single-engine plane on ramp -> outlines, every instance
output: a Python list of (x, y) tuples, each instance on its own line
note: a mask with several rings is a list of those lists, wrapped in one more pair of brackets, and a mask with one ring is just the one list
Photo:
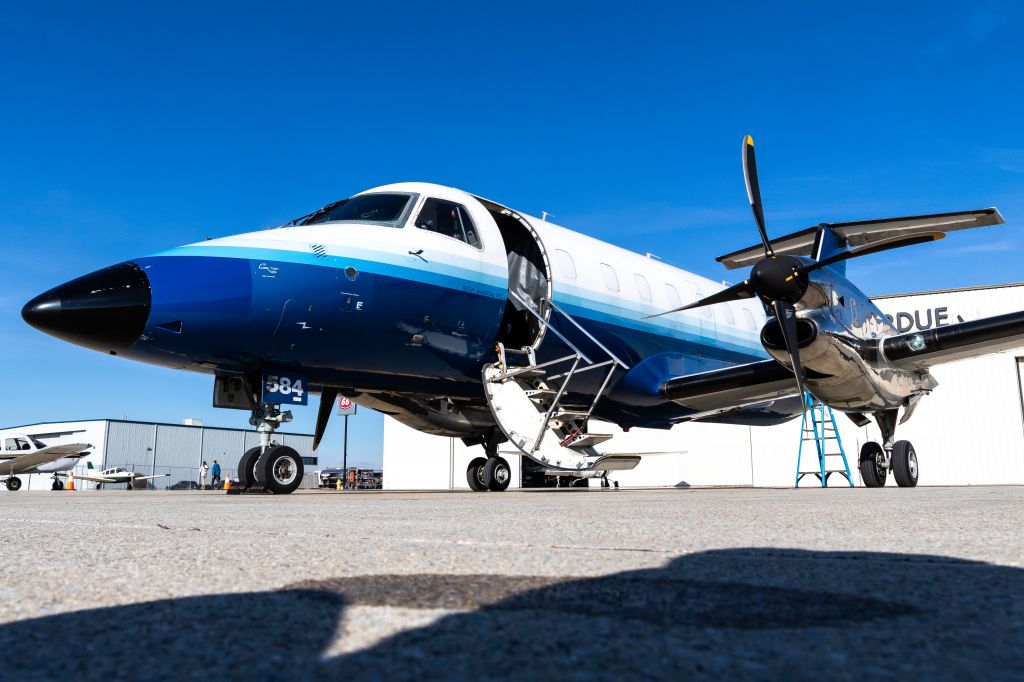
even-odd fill
[(996, 208), (878, 220), (822, 224), (772, 240), (766, 230), (751, 137), (742, 142), (743, 171), (761, 243), (718, 258), (727, 268), (752, 268), (744, 282), (728, 287), (456, 189), (421, 182), (382, 186), (333, 203), (278, 228), (199, 242), (99, 270), (46, 291), (23, 307), (24, 320), (46, 333), (95, 350), (153, 364), (214, 375), (214, 404), (248, 410), (262, 440), (239, 461), (240, 483), (258, 483), (277, 493), (293, 492), (302, 481), (303, 463), (296, 450), (274, 442), (274, 431), (291, 416), (284, 406), (306, 404), (310, 392), (321, 394), (313, 447), (320, 443), (336, 397), (342, 395), (424, 432), (461, 438), (485, 451), (468, 466), (467, 481), (474, 490), (505, 490), (511, 470), (497, 448), (507, 441), (551, 475), (588, 477), (637, 466), (640, 456), (602, 453), (608, 435), (588, 431), (592, 417), (627, 427), (669, 428), (686, 420), (769, 426), (800, 415), (804, 389), (861, 425), (876, 420), (884, 441), (863, 446), (859, 466), (866, 486), (881, 486), (891, 471), (900, 487), (917, 485), (918, 458), (910, 442), (895, 440), (896, 427), (937, 384), (928, 369), (935, 364), (1024, 345), (1024, 312), (901, 335), (867, 296), (844, 276), (848, 259), (939, 239), (949, 232), (1004, 223)]
[(0, 480), (11, 493), (20, 490), (22, 486), (22, 481), (18, 474), (50, 473), (54, 475), (53, 490), (63, 489), (63, 484), (58, 477), (58, 472), (64, 472), (74, 467), (82, 457), (88, 456), (91, 444), (66, 444), (49, 446), (37, 439), (25, 434), (8, 434), (0, 442)]
[(136, 482), (171, 476), (169, 473), (150, 475), (144, 475), (118, 467), (112, 467), (93, 474), (95, 470), (91, 462), (87, 463), (88, 474), (72, 474), (71, 476), (74, 480), (95, 482), (99, 488), (101, 484), (126, 484), (126, 489), (132, 490)]

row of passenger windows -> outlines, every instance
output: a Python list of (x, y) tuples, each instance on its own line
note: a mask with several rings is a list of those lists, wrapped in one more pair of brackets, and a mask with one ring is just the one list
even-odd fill
[[(570, 253), (561, 249), (555, 249), (556, 260), (563, 275), (568, 279), (576, 279), (578, 275), (574, 261)], [(617, 293), (621, 291), (620, 281), (617, 273), (613, 267), (606, 263), (600, 263), (600, 270), (605, 287), (610, 291)], [(653, 302), (652, 288), (647, 278), (636, 272), (633, 276), (636, 289), (641, 299), (648, 303)], [(682, 299), (676, 287), (667, 282), (664, 286), (670, 308), (677, 308), (683, 305)], [(726, 324), (736, 325), (736, 318), (730, 305), (726, 304), (717, 307), (723, 312)], [(750, 310), (745, 307), (741, 307), (746, 325), (751, 330), (756, 331), (757, 327), (754, 317)], [(694, 300), (698, 300), (706, 296), (694, 283), (688, 283), (692, 290)], [(708, 319), (713, 319), (713, 312), (712, 307), (708, 306), (699, 309), (701, 314)]]

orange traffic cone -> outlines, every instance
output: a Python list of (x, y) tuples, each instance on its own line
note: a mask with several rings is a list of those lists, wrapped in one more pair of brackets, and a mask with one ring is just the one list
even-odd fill
[(74, 480), (74, 476), (73, 472), (69, 472), (68, 482), (66, 486), (66, 490), (75, 490)]
[(224, 480), (223, 488), (225, 491), (230, 490), (231, 486), (231, 481), (229, 477)]

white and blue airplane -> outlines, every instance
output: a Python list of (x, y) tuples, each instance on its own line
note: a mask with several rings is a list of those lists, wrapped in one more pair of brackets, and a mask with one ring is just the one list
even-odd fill
[(309, 392), (321, 394), (314, 442), (318, 445), (338, 394), (425, 432), (457, 437), (484, 448), (466, 472), (474, 490), (505, 490), (511, 470), (497, 448), (508, 441), (544, 474), (589, 477), (636, 466), (639, 455), (603, 455), (599, 446), (608, 436), (587, 432), (591, 417), (629, 427), (666, 428), (689, 420), (769, 426), (802, 414), (804, 389), (861, 425), (876, 420), (884, 442), (866, 444), (860, 454), (860, 470), (867, 486), (882, 486), (891, 471), (900, 487), (917, 484), (917, 455), (909, 441), (895, 441), (895, 428), (936, 385), (927, 368), (938, 363), (1024, 344), (1024, 312), (901, 335), (868, 297), (845, 278), (845, 259), (937, 239), (951, 231), (1004, 223), (996, 209), (819, 225), (770, 241), (765, 230), (752, 138), (743, 139), (743, 172), (762, 243), (718, 258), (728, 268), (753, 267), (746, 281), (729, 287), (456, 189), (425, 183), (392, 184), (361, 192), (276, 228), (190, 244), (102, 269), (56, 287), (26, 303), (22, 315), (31, 326), (69, 342), (129, 359), (214, 375), (214, 404), (249, 410), (262, 440), (240, 462), (239, 480), (280, 493), (295, 491), (302, 479), (303, 461), (293, 449), (274, 442), (274, 430), (291, 415), (283, 406), (306, 404)]

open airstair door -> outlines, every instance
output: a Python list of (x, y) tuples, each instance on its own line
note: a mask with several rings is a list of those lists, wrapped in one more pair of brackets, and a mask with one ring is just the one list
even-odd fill
[[(587, 424), (616, 370), (628, 368), (564, 311), (553, 303), (550, 262), (539, 235), (526, 219), (508, 208), (480, 198), (497, 223), (505, 243), (509, 267), (509, 290), (504, 319), (497, 340), (498, 362), (486, 366), (483, 371), (483, 382), (488, 405), (502, 433), (523, 454), (544, 466), (551, 475), (601, 476), (608, 471), (635, 468), (639, 457), (626, 455), (602, 455), (593, 446), (609, 439), (611, 435), (587, 433)], [(592, 371), (601, 372), (600, 390), (587, 405), (565, 405), (563, 401), (574, 378)], [(549, 323), (553, 315), (560, 315), (593, 343), (602, 355), (591, 359)], [(538, 364), (536, 353), (547, 332), (554, 334), (571, 350), (571, 354)]]
[(541, 240), (533, 227), (526, 219), (510, 209), (477, 197), (492, 215), (503, 238), (508, 260), (508, 279), (509, 293), (500, 332), (496, 341), (511, 349), (536, 349), (543, 340), (551, 310), (547, 304), (552, 298), (552, 283), (550, 262)]

